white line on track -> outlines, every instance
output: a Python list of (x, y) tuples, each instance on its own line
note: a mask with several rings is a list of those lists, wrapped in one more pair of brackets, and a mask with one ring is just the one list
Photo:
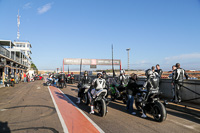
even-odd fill
[(61, 114), (58, 107), (52, 94), (48, 85), (48, 89), (50, 94), (55, 107), (59, 118), (62, 126), (63, 128), (64, 133), (69, 133), (67, 127)]
[(86, 115), (75, 103), (71, 101), (71, 99), (66, 96), (59, 88), (58, 90), (72, 103), (85, 117), (93, 124), (94, 128), (95, 126), (97, 130), (101, 133), (105, 133), (99, 126)]

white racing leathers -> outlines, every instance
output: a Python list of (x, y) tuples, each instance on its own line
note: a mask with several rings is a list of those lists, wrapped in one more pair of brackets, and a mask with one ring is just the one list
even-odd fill
[(106, 85), (106, 83), (105, 79), (101, 78), (97, 78), (93, 80), (92, 84), (94, 87), (95, 88), (91, 90), (92, 97), (95, 98), (96, 96), (96, 92), (101, 89), (104, 89)]

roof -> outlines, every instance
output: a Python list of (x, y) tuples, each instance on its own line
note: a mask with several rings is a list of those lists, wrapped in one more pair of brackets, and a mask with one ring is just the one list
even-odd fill
[(0, 40), (0, 45), (5, 46), (10, 46), (10, 42), (11, 44), (11, 46), (15, 46), (11, 40)]

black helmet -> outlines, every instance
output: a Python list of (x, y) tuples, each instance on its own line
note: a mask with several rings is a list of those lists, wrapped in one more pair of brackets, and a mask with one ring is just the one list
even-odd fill
[(102, 71), (102, 75), (104, 72), (106, 75), (106, 71)]
[(88, 74), (88, 71), (85, 71), (84, 74)]

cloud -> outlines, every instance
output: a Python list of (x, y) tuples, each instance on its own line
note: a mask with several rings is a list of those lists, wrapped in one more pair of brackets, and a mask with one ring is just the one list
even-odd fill
[(31, 3), (29, 2), (30, 3), (26, 3), (23, 7), (23, 9), (27, 9), (31, 8)]
[(38, 13), (41, 14), (42, 14), (50, 10), (52, 6), (53, 3), (50, 3), (46, 4), (43, 6), (37, 9)]
[(200, 53), (193, 53), (189, 54), (184, 54), (176, 56), (167, 57), (166, 56), (165, 61), (170, 61), (183, 60), (187, 60), (196, 59), (200, 59)]

